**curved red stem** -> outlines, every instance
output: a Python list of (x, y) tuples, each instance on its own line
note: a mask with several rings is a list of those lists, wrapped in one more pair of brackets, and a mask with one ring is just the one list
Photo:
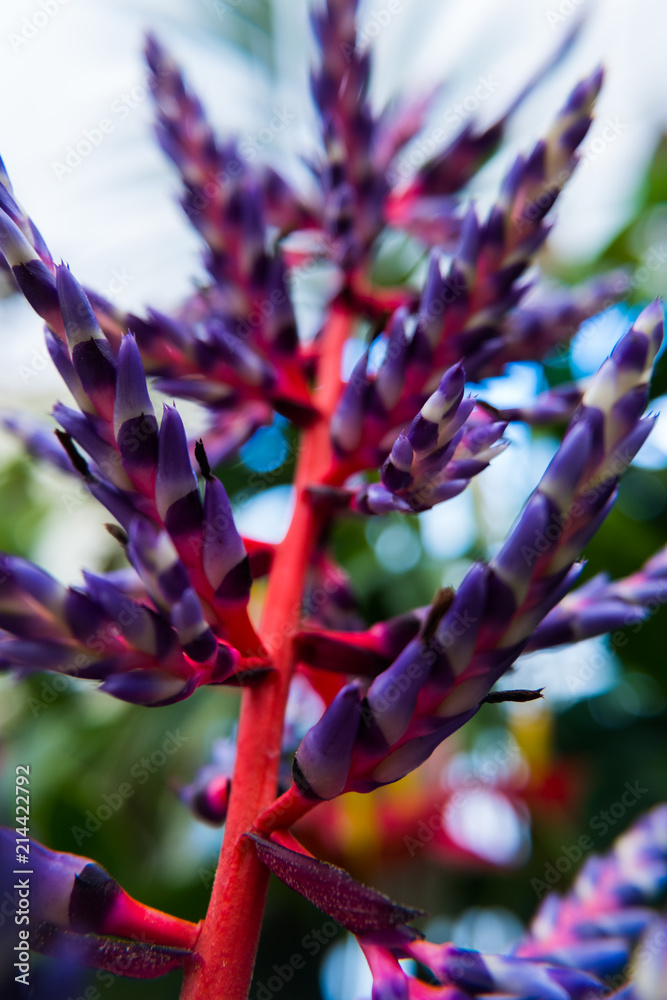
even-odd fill
[(321, 381), (314, 400), (321, 418), (304, 433), (295, 480), (295, 510), (289, 530), (276, 551), (268, 585), (261, 636), (275, 669), (262, 683), (243, 692), (230, 805), (220, 858), (209, 906), (197, 946), (201, 965), (186, 972), (180, 1000), (247, 1000), (260, 930), (269, 873), (258, 859), (250, 841), (242, 835), (253, 828), (256, 818), (275, 800), (286, 700), (294, 667), (293, 640), (300, 623), (302, 594), (311, 551), (321, 530), (323, 514), (314, 509), (307, 498), (307, 487), (322, 482), (331, 469), (329, 421), (340, 393), (340, 362), (342, 347), (350, 332), (351, 318), (345, 310), (334, 306), (324, 332), (318, 372)]

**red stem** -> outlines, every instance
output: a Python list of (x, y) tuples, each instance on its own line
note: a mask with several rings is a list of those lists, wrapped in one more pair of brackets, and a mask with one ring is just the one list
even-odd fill
[(265, 837), (277, 830), (286, 830), (306, 815), (322, 801), (301, 796), (294, 784), (257, 817), (254, 829)]
[(244, 689), (239, 723), (236, 764), (232, 780), (232, 792), (220, 858), (210, 902), (196, 949), (202, 964), (186, 972), (180, 1000), (247, 1000), (260, 932), (269, 872), (258, 860), (252, 842), (241, 836), (253, 828), (257, 815), (268, 808), (276, 796), (285, 707), (294, 664), (292, 645), (300, 622), (302, 596), (310, 555), (322, 526), (322, 514), (311, 507), (305, 488), (322, 481), (332, 465), (328, 423), (340, 393), (340, 358), (343, 345), (349, 334), (351, 321), (348, 313), (334, 306), (323, 337), (318, 376), (323, 380), (314, 397), (321, 418), (304, 434), (295, 477), (295, 511), (284, 541), (277, 547), (267, 589), (261, 636), (275, 669), (261, 685)]
[(106, 920), (103, 929), (104, 933), (144, 942), (193, 949), (196, 945), (199, 929), (198, 925), (144, 905), (134, 899), (122, 891), (118, 896), (111, 911)]

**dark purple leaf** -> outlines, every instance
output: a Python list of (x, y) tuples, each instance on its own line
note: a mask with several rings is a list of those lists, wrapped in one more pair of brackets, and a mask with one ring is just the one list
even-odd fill
[(369, 934), (405, 924), (410, 920), (424, 913), (420, 910), (405, 907), (392, 901), (388, 896), (355, 880), (345, 871), (335, 866), (299, 853), (254, 834), (246, 834), (255, 844), (259, 858), (278, 878), (354, 934)]
[(104, 970), (114, 975), (138, 979), (154, 979), (197, 960), (195, 954), (185, 949), (155, 945), (116, 938), (107, 938), (91, 934), (77, 934), (47, 923), (39, 923), (31, 934), (31, 949), (46, 955), (56, 955), (62, 958), (64, 952), (70, 960), (83, 965)]

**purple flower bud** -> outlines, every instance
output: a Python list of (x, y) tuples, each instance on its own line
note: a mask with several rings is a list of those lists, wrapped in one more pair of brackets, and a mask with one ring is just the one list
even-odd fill
[(386, 354), (377, 374), (375, 384), (375, 391), (386, 411), (390, 412), (399, 401), (405, 380), (405, 369), (408, 353), (408, 342), (406, 334), (407, 310), (399, 309), (393, 315), (388, 326)]
[(65, 344), (48, 329), (45, 337), (48, 352), (55, 366), (83, 413), (96, 414), (96, 410), (88, 396), (70, 358)]
[(480, 242), (480, 228), (474, 204), (468, 211), (464, 219), (461, 231), (459, 244), (457, 250), (457, 258), (464, 267), (468, 266), (472, 271), (476, 268)]
[(56, 270), (57, 291), (65, 328), (72, 363), (84, 389), (100, 416), (109, 421), (113, 414), (116, 378), (116, 365), (110, 346), (99, 325), (85, 293), (67, 267), (61, 265)]
[(432, 663), (435, 658), (421, 653), (420, 644), (414, 639), (396, 659), (393, 664), (378, 675), (371, 685), (365, 697), (374, 723), (382, 733), (388, 745), (393, 745), (403, 736), (413, 715), (421, 688), (428, 680)]
[(129, 525), (129, 539), (128, 552), (133, 565), (141, 577), (149, 593), (158, 606), (167, 610), (183, 596), (184, 592), (190, 588), (190, 581), (186, 568), (180, 560), (166, 532), (157, 530), (150, 522), (136, 517)]
[(338, 406), (331, 420), (330, 427), (332, 440), (337, 450), (344, 455), (354, 451), (361, 441), (364, 414), (369, 393), (370, 383), (367, 373), (367, 366), (368, 358), (366, 354), (356, 364), (348, 382), (342, 393)]
[(7, 262), (21, 291), (36, 313), (42, 317), (58, 335), (64, 334), (54, 277), (48, 266), (44, 263), (15, 223), (4, 210), (0, 209), (0, 253)]
[(230, 503), (223, 485), (214, 477), (210, 476), (206, 479), (202, 533), (203, 541), (202, 556), (204, 572), (209, 582), (216, 592), (218, 600), (247, 601), (251, 582), (248, 559), (243, 542), (235, 526)]
[(194, 678), (187, 679), (155, 669), (143, 669), (113, 674), (101, 685), (100, 690), (130, 704), (155, 707), (168, 705), (186, 698), (192, 694), (197, 685)]
[(203, 518), (203, 510), (196, 477), (192, 468), (185, 431), (181, 418), (176, 409), (165, 405), (159, 435), (158, 457), (155, 493), (157, 507), (168, 531), (179, 545), (187, 544), (188, 540), (199, 535)]
[(128, 334), (121, 342), (117, 362), (117, 379), (114, 412), (114, 432), (122, 458), (123, 466), (131, 478), (147, 493), (152, 493), (155, 484), (158, 450), (158, 432), (157, 423), (146, 385), (146, 379), (140, 354), (134, 337)]
[(323, 799), (334, 798), (343, 791), (348, 775), (361, 718), (361, 690), (358, 682), (352, 682), (341, 689), (329, 706), (319, 723), (306, 734), (296, 754), (294, 761), (294, 774), (295, 782), (303, 794)]
[(171, 611), (171, 621), (178, 634), (179, 640), (186, 654), (198, 663), (215, 662), (217, 658), (218, 643), (212, 631), (204, 617), (200, 601), (194, 589), (188, 587), (178, 601), (174, 602)]
[(133, 484), (123, 467), (119, 453), (100, 433), (99, 428), (94, 422), (95, 418), (85, 414), (81, 414), (58, 402), (53, 408), (53, 415), (58, 422), (77, 444), (88, 454), (95, 464), (94, 472), (105, 479), (119, 490), (134, 492)]

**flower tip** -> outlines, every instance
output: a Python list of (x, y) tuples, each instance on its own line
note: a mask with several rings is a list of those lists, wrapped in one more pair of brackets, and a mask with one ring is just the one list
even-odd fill
[(588, 81), (589, 91), (594, 99), (599, 93), (604, 81), (605, 71), (604, 67), (601, 63), (591, 75)]
[(177, 440), (178, 442), (185, 441), (185, 446), (187, 450), (187, 440), (184, 425), (179, 412), (175, 405), (163, 403), (162, 419), (160, 425), (160, 437), (166, 441), (172, 442)]
[(663, 304), (660, 299), (655, 299), (642, 311), (633, 325), (638, 332), (642, 333), (650, 339), (654, 357), (662, 343), (664, 331), (664, 319)]
[(80, 289), (79, 285), (71, 271), (68, 263), (61, 259), (60, 264), (56, 265), (56, 280), (59, 293), (64, 290), (70, 287)]
[(592, 103), (598, 95), (603, 85), (605, 72), (604, 67), (600, 64), (590, 75), (590, 76), (582, 81), (581, 85), (584, 91), (586, 100)]
[(414, 451), (412, 446), (405, 433), (401, 432), (398, 436), (392, 448), (391, 455), (392, 464), (402, 471), (409, 471), (412, 465), (414, 457)]
[(160, 446), (162, 450), (161, 458), (163, 465), (171, 459), (177, 458), (187, 474), (188, 472), (193, 475), (190, 462), (187, 438), (182, 418), (176, 407), (172, 405), (163, 404), (163, 411), (160, 426)]
[(142, 552), (147, 552), (151, 549), (156, 548), (160, 537), (157, 528), (152, 523), (142, 516), (137, 516), (129, 523), (128, 533), (130, 544), (136, 547)]
[(71, 353), (80, 342), (92, 339), (98, 342), (97, 346), (110, 362), (110, 351), (105, 337), (97, 321), (86, 293), (66, 264), (56, 265), (56, 290)]
[(465, 216), (462, 225), (457, 254), (457, 258), (463, 263), (473, 267), (476, 263), (479, 250), (479, 244), (480, 228), (477, 216), (475, 205), (472, 203)]
[(156, 36), (152, 31), (148, 31), (145, 35), (144, 49), (145, 57), (151, 71), (157, 75), (159, 71), (161, 64), (165, 57), (165, 53)]
[(154, 412), (147, 392), (146, 377), (140, 352), (134, 334), (127, 333), (121, 337), (117, 360), (118, 376), (117, 395), (122, 400), (117, 404), (121, 410), (126, 410), (130, 413)]
[(466, 374), (463, 364), (460, 360), (445, 372), (440, 381), (439, 388), (439, 392), (448, 400), (455, 398), (462, 394), (465, 386)]
[(604, 69), (600, 65), (592, 74), (579, 82), (570, 95), (564, 110), (567, 113), (581, 113), (588, 114), (601, 89), (604, 77)]
[(10, 267), (14, 267), (38, 259), (36, 254), (19, 228), (6, 212), (0, 208), (0, 253), (6, 260)]

